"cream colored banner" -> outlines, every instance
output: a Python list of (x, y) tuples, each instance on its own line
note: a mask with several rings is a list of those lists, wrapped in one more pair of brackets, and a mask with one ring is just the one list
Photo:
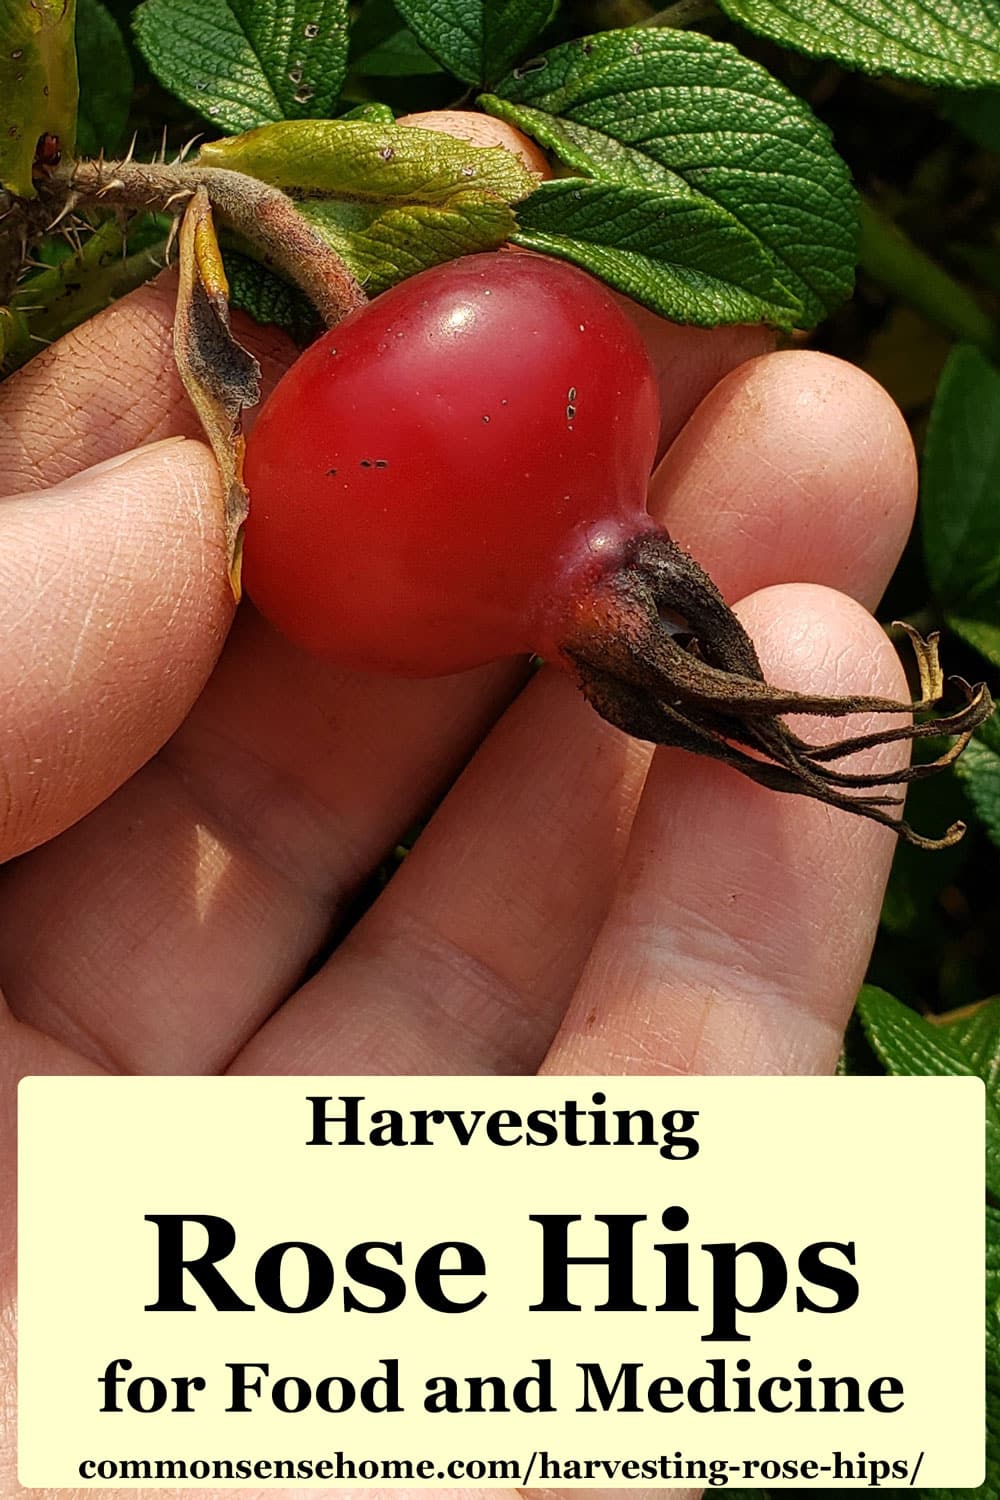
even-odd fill
[(770, 1486), (974, 1487), (983, 1481), (983, 1085), (973, 1079), (31, 1078), (20, 1084), (20, 1477), (25, 1486), (223, 1488)]

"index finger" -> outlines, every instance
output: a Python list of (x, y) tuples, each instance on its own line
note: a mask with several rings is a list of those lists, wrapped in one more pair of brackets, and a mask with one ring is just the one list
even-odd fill
[[(201, 429), (178, 376), (173, 358), (172, 329), (176, 291), (176, 274), (169, 272), (124, 298), (68, 334), (4, 382), (0, 390), (0, 497), (51, 486), (120, 453), (171, 436), (202, 437)], [(277, 327), (263, 327), (236, 313), (233, 326), (238, 338), (261, 363), (265, 391), (279, 377), (297, 352), (289, 338)]]

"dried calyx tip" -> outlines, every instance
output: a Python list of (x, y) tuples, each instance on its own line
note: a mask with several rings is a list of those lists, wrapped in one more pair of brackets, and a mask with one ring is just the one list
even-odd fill
[[(994, 708), (985, 683), (973, 687), (960, 678), (949, 679), (966, 701), (952, 714), (816, 745), (800, 738), (781, 719), (787, 715), (843, 716), (867, 712), (910, 714), (935, 708), (945, 691), (936, 632), (925, 639), (905, 622), (899, 622), (915, 651), (921, 694), (912, 704), (870, 696), (827, 697), (774, 688), (766, 682), (751, 640), (706, 573), (662, 532), (650, 532), (632, 540), (623, 565), (607, 573), (594, 588), (563, 643), (564, 654), (573, 663), (582, 690), (603, 717), (635, 737), (700, 753), (726, 763), (767, 788), (809, 796), (885, 825), (909, 843), (928, 850), (947, 847), (962, 837), (966, 826), (956, 821), (940, 839), (925, 838), (888, 811), (902, 802), (884, 790), (924, 778), (953, 763)], [(869, 774), (840, 771), (827, 764), (865, 749), (933, 736), (954, 736), (954, 744), (930, 762)]]

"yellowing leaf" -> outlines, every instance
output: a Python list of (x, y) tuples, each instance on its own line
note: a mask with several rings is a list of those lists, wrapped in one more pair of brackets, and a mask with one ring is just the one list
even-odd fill
[(58, 138), (64, 154), (74, 147), (78, 90), (76, 56), (74, 41), (75, 0), (0, 0), (0, 98), (4, 105), (0, 122), (0, 186), (21, 197), (36, 196), (31, 174), (38, 141), (46, 133)]

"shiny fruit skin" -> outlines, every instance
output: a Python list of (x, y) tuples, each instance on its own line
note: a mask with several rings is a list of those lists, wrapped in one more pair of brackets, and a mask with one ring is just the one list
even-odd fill
[(653, 527), (645, 511), (645, 490), (658, 441), (659, 406), (655, 377), (640, 337), (609, 294), (590, 276), (564, 263), (532, 255), (486, 254), (460, 258), (404, 281), (318, 339), (287, 372), (260, 413), (247, 444), (245, 475), (252, 505), (245, 535), (244, 582), (256, 606), (289, 640), (351, 668), (420, 676), (447, 674), (517, 653), (549, 649), (579, 582), (611, 565), (627, 539)]

